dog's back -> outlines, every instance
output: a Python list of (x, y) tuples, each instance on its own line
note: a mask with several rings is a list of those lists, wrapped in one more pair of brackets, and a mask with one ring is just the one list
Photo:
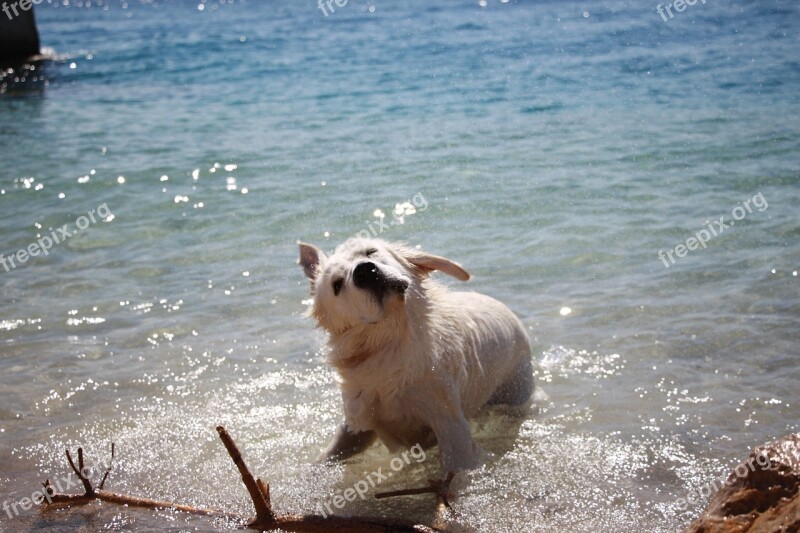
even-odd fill
[[(530, 343), (523, 325), (509, 308), (493, 298), (479, 293), (448, 291), (437, 287), (429, 292), (432, 310), (431, 317), (435, 331), (452, 330), (462, 340), (457, 346), (444, 342), (436, 347), (442, 356), (463, 362), (465, 371), (461, 391), (461, 402), (464, 413), (468, 418), (488, 403), (518, 405), (525, 403), (533, 392), (533, 380)], [(438, 337), (446, 340), (450, 335)]]

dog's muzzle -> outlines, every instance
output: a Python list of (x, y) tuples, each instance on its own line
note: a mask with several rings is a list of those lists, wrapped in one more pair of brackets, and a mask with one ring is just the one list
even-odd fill
[(409, 281), (393, 278), (388, 276), (374, 263), (368, 261), (360, 263), (356, 266), (353, 272), (353, 282), (356, 287), (372, 292), (377, 296), (380, 301), (387, 291), (391, 290), (403, 296), (409, 285)]

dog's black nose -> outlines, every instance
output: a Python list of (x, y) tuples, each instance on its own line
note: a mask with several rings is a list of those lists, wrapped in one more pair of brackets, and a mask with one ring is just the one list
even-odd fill
[(355, 267), (353, 274), (353, 281), (356, 287), (364, 289), (369, 288), (374, 288), (384, 283), (385, 281), (384, 277), (375, 264), (371, 262), (362, 262)]
[(357, 265), (353, 272), (353, 282), (356, 287), (372, 292), (380, 300), (390, 289), (401, 295), (405, 293), (409, 285), (408, 281), (400, 279), (395, 279), (389, 276), (374, 263), (369, 261), (365, 261)]

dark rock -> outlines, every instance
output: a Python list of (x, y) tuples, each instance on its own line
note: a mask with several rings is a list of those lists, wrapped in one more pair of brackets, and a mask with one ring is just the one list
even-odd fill
[(11, 7), (11, 3), (4, 3), (5, 10), (0, 10), (0, 65), (9, 65), (23, 61), (40, 53), (40, 44), (38, 32), (32, 7), (26, 11), (21, 10), (18, 3), (15, 4), (16, 10), (16, 16)]
[(796, 533), (800, 531), (800, 434), (792, 434), (781, 439), (758, 447), (752, 452), (747, 460), (736, 467), (730, 474), (722, 488), (714, 495), (705, 511), (683, 533), (758, 533), (775, 532)]

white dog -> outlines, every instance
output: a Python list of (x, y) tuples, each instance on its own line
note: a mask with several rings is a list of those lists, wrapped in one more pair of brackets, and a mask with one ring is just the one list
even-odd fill
[(403, 246), (375, 239), (352, 238), (341, 244), (329, 258), (315, 246), (299, 242), (301, 265), (310, 281), (314, 303), (309, 312), (329, 334), (330, 362), (339, 373), (346, 420), (322, 458), (339, 461), (362, 451), (378, 437), (392, 452), (415, 445), (439, 444), (444, 472), (456, 472), (475, 468), (483, 462), (484, 454), (473, 440), (467, 420), (485, 405), (500, 403), (518, 405), (528, 402), (534, 387), (529, 339), (519, 319), (503, 304), (483, 294), (451, 291), (428, 279), (432, 271), (438, 270), (465, 282), (470, 276), (457, 262)]

